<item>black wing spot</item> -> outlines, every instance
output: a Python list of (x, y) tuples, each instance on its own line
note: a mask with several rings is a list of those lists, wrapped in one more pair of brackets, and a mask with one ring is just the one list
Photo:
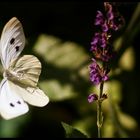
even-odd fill
[(12, 103), (10, 103), (10, 106), (12, 107), (16, 106)]
[(19, 101), (16, 102), (19, 104), (21, 104), (21, 102)]
[(19, 50), (19, 46), (16, 46), (15, 48), (17, 53)]
[(10, 41), (11, 46), (13, 43), (14, 45), (15, 39), (15, 38), (12, 38)]

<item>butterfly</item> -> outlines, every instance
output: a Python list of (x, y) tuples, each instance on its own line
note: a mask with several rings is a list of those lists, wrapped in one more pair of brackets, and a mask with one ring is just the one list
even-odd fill
[(15, 118), (28, 112), (29, 108), (28, 104), (35, 106), (42, 107), (48, 104), (49, 100), (49, 98), (37, 85), (41, 71), (41, 63), (38, 59), (38, 58), (32, 55), (24, 55), (21, 57), (19, 56), (24, 48), (25, 44), (25, 37), (22, 25), (20, 21), (15, 17), (13, 17), (8, 21), (4, 27), (1, 35), (0, 44), (0, 57), (2, 65), (4, 70), (3, 75), (3, 79), (0, 84), (0, 113), (3, 118), (7, 120)]

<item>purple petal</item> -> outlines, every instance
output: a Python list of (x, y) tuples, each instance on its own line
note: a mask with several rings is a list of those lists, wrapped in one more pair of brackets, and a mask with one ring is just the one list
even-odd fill
[(104, 20), (100, 18), (97, 18), (95, 21), (94, 25), (102, 25), (104, 22)]
[(97, 95), (92, 93), (92, 95), (91, 93), (88, 97), (88, 102), (91, 103), (96, 100), (97, 100)]
[(95, 80), (94, 81), (95, 86), (96, 85), (100, 84), (101, 80), (100, 76), (98, 74), (98, 78), (97, 76)]
[(106, 43), (105, 43), (100, 46), (103, 48), (107, 47), (106, 46)]
[(106, 75), (102, 77), (103, 82), (104, 81), (108, 80), (108, 76)]
[(113, 20), (114, 18), (114, 13), (113, 15), (112, 11), (109, 11), (107, 14), (108, 21), (109, 20)]
[(95, 37), (100, 37), (100, 34), (96, 32), (95, 35)]
[(90, 51), (96, 51), (97, 49), (97, 45), (93, 45), (92, 47), (91, 45)]
[(95, 37), (91, 43), (91, 45), (96, 45), (98, 41), (99, 38)]
[(102, 12), (98, 10), (97, 13), (96, 17), (99, 18), (99, 17), (103, 17), (103, 16)]
[(108, 24), (107, 26), (106, 21), (102, 26), (102, 28), (103, 32), (107, 32), (108, 30)]
[(100, 12), (102, 11), (97, 11), (96, 20), (95, 18), (95, 23), (93, 24), (98, 25), (102, 25), (104, 22), (104, 17), (102, 13)]
[(113, 25), (112, 29), (116, 31), (120, 28), (117, 27), (119, 26)]

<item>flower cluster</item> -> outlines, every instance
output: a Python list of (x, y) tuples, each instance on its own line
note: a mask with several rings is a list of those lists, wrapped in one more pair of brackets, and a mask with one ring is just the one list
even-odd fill
[(124, 23), (123, 17), (119, 15), (120, 14), (116, 11), (114, 10), (113, 12), (113, 8), (112, 5), (107, 2), (104, 3), (105, 9), (105, 13), (107, 14), (103, 15), (104, 14), (100, 11), (97, 11), (96, 19), (95, 20), (94, 25), (99, 27), (100, 29), (99, 31), (95, 33), (91, 43), (91, 50), (93, 53), (95, 58), (100, 60), (103, 61), (107, 62), (112, 58), (114, 53), (112, 47), (109, 42), (109, 38), (110, 39), (112, 35), (112, 31), (117, 31), (122, 25), (122, 23)]
[[(98, 85), (103, 82), (108, 80), (108, 77), (109, 69), (106, 64), (112, 59), (115, 53), (113, 49), (113, 47), (110, 42), (110, 39), (112, 35), (112, 32), (115, 31), (119, 30), (122, 25), (123, 25), (124, 21), (123, 17), (121, 16), (120, 16), (119, 12), (114, 9), (112, 5), (108, 2), (104, 2), (105, 12), (105, 16), (101, 11), (97, 11), (97, 14), (95, 20), (94, 25), (98, 27), (99, 30), (96, 32), (95, 33), (93, 38), (91, 42), (91, 50), (94, 56), (94, 58), (92, 58), (92, 62), (89, 67), (90, 71), (90, 78), (91, 82), (95, 85)], [(97, 98), (91, 94), (88, 99), (89, 102), (93, 101)], [(101, 68), (98, 64), (96, 60), (100, 60), (103, 64), (103, 65)]]
[(103, 81), (109, 80), (108, 79), (108, 77), (107, 72), (109, 72), (105, 70), (100, 68), (100, 67), (97, 63), (95, 59), (92, 59), (93, 62), (92, 63), (89, 67), (90, 67), (90, 79), (93, 84), (97, 85)]
[(113, 6), (107, 2), (104, 3), (106, 13), (105, 17), (101, 11), (97, 11), (97, 13), (95, 21), (95, 23), (93, 24), (101, 26), (101, 28), (103, 32), (107, 32), (112, 29), (112, 30), (116, 31), (122, 26), (122, 22), (124, 22), (124, 20), (122, 16), (119, 15), (121, 14), (117, 13), (119, 12), (114, 10), (113, 12)]

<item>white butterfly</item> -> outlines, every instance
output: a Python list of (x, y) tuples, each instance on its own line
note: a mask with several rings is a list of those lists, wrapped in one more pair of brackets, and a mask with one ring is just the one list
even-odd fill
[(45, 93), (37, 87), (39, 76), (41, 72), (41, 64), (40, 62), (35, 56), (31, 55), (25, 55), (19, 58), (19, 56), (23, 49), (25, 45), (25, 38), (22, 26), (19, 20), (15, 17), (13, 17), (5, 26), (2, 32), (0, 43), (0, 54), (1, 60), (4, 70), (3, 79), (0, 85), (0, 112), (1, 116), (5, 119), (11, 119), (24, 114), (28, 112), (29, 109), (27, 103), (28, 103), (35, 106), (41, 107), (47, 105), (49, 101), (49, 99)]

